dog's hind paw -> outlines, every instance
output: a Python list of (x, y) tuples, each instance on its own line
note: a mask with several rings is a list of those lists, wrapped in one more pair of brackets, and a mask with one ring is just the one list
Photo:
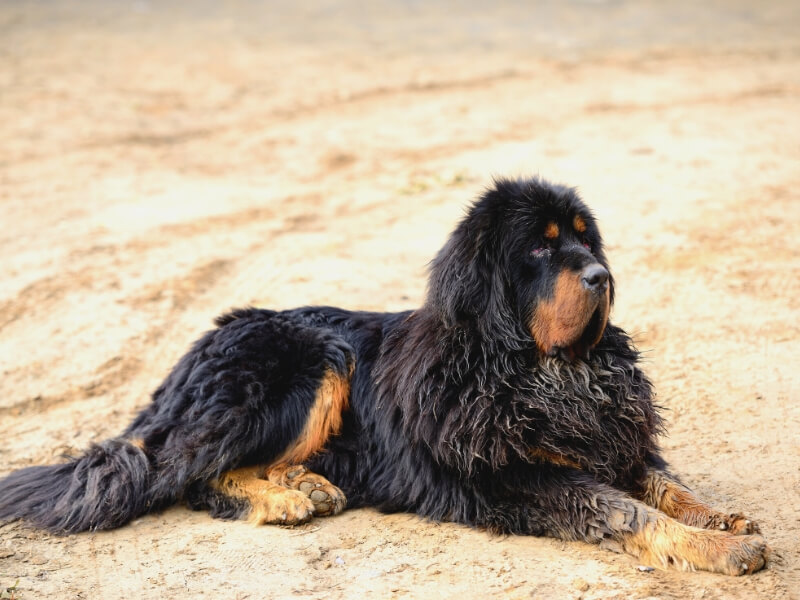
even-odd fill
[(251, 511), (247, 518), (252, 524), (259, 524), (297, 525), (308, 521), (314, 516), (314, 506), (307, 496), (294, 490), (274, 490), (260, 502), (254, 502), (251, 506)]
[(309, 471), (303, 467), (297, 467), (287, 471), (286, 476), (283, 481), (289, 488), (298, 490), (306, 495), (314, 503), (314, 516), (331, 516), (340, 513), (346, 505), (346, 498), (343, 492), (325, 478)]

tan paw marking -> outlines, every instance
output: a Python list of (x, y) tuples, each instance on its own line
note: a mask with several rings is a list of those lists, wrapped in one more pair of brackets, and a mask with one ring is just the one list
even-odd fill
[(345, 508), (346, 498), (342, 491), (320, 475), (307, 471), (303, 466), (297, 466), (287, 471), (284, 480), (286, 486), (292, 489), (298, 490), (307, 496), (314, 503), (314, 516), (330, 516), (338, 514)]
[(766, 564), (771, 551), (761, 535), (735, 535), (726, 531), (702, 529), (686, 525), (667, 517), (656, 517), (639, 531), (623, 537), (621, 541), (625, 550), (651, 565), (666, 568), (672, 567), (687, 571), (699, 569), (729, 575), (741, 575), (753, 573), (763, 568)]
[(747, 518), (741, 514), (737, 513), (723, 516), (719, 527), (722, 530), (727, 531), (735, 535), (747, 535), (760, 533), (760, 528), (756, 522)]
[(304, 494), (295, 490), (283, 489), (273, 489), (265, 496), (255, 501), (251, 498), (251, 510), (246, 520), (254, 524), (271, 524), (294, 525), (306, 522), (311, 519), (314, 513), (314, 503)]
[(248, 521), (255, 524), (272, 524), (295, 525), (309, 520), (314, 515), (314, 504), (305, 494), (264, 478), (264, 468), (258, 465), (254, 465), (225, 472), (217, 479), (210, 482), (212, 487), (227, 496), (245, 501), (250, 507), (247, 517)]
[(721, 557), (725, 562), (718, 571), (732, 575), (738, 575), (751, 574), (761, 569), (765, 566), (770, 554), (770, 550), (764, 538), (759, 535), (741, 535), (732, 538), (734, 542), (728, 544), (727, 553)]

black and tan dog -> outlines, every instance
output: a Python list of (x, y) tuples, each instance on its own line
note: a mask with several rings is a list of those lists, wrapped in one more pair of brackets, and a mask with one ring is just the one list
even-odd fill
[(755, 524), (739, 514), (722, 514), (703, 503), (666, 470), (655, 440), (662, 428), (649, 381), (637, 366), (638, 355), (626, 333), (607, 322), (615, 291), (595, 220), (573, 190), (538, 180), (500, 181), (477, 201), (432, 263), (427, 299), (421, 309), (400, 313), (353, 312), (331, 307), (308, 307), (279, 312), (256, 309), (237, 310), (218, 319), (216, 329), (204, 335), (178, 364), (122, 436), (91, 447), (84, 455), (63, 464), (22, 469), (0, 481), (0, 519), (20, 518), (57, 533), (117, 527), (142, 514), (182, 500), (219, 518), (246, 518), (255, 523), (296, 524), (350, 507), (371, 506), (506, 532), (612, 544), (656, 566), (708, 570), (737, 576), (763, 568), (769, 551)]

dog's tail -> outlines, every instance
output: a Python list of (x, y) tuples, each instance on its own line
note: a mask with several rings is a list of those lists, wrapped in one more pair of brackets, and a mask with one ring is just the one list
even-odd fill
[(91, 446), (83, 455), (63, 464), (25, 468), (12, 473), (0, 481), (0, 520), (23, 519), (35, 526), (59, 533), (72, 533), (81, 531), (115, 528), (154, 508), (150, 492), (153, 469), (144, 450), (131, 440), (112, 439)]

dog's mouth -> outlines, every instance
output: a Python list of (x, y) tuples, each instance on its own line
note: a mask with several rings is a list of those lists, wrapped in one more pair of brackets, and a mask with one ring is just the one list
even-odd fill
[(567, 362), (572, 362), (578, 359), (588, 360), (591, 349), (595, 347), (602, 337), (606, 325), (608, 312), (607, 307), (601, 301), (591, 315), (586, 326), (578, 338), (574, 343), (560, 346), (556, 345), (552, 346), (546, 354), (549, 356), (556, 356)]
[(531, 322), (531, 332), (541, 352), (548, 356), (557, 356), (570, 363), (578, 358), (587, 359), (590, 352), (601, 339), (607, 323), (610, 307), (610, 295), (608, 287), (598, 292), (590, 292), (576, 286), (572, 280), (574, 277), (565, 276), (556, 286), (556, 292), (552, 300), (538, 303)]

